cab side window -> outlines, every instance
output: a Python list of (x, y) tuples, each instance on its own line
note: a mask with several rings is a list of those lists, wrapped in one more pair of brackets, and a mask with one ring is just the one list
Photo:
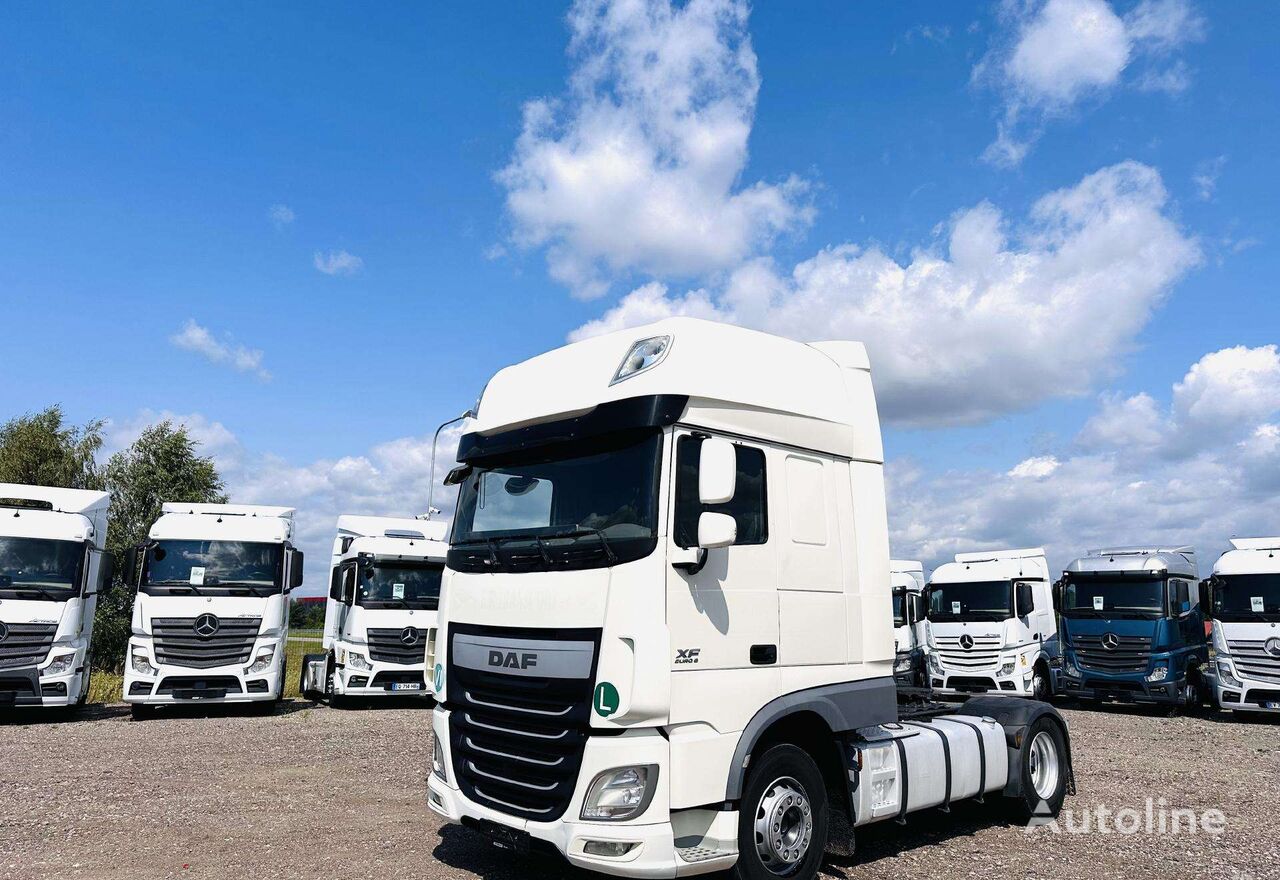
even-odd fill
[(332, 571), (331, 579), (330, 598), (336, 601), (341, 601), (342, 597), (341, 593), (343, 572), (342, 567), (335, 567)]
[(698, 518), (703, 511), (724, 513), (733, 516), (737, 524), (737, 545), (756, 545), (766, 543), (768, 536), (767, 493), (764, 450), (735, 443), (736, 461), (736, 487), (733, 499), (726, 504), (702, 505), (699, 500), (699, 458), (703, 437), (684, 435), (677, 440), (675, 506), (673, 537), (678, 546), (686, 548), (697, 546)]
[(1184, 614), (1190, 611), (1191, 607), (1189, 582), (1182, 580), (1175, 580), (1171, 582), (1171, 590), (1173, 602), (1173, 610), (1175, 614)]

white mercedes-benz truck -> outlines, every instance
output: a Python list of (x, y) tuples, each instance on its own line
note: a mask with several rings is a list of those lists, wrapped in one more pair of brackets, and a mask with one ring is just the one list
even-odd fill
[(447, 546), (447, 522), (422, 519), (373, 516), (342, 515), (338, 520), (331, 565), (330, 591), (326, 604), (323, 644), (325, 652), (304, 657), (300, 689), (306, 696), (326, 698), (335, 707), (345, 698), (425, 693), (426, 687), (424, 668), (427, 631), (435, 626)]
[(1043, 548), (956, 553), (954, 562), (941, 565), (933, 573), (928, 586), (928, 661), (931, 688), (936, 696), (961, 696), (991, 692), (1046, 700), (1055, 690), (1054, 668), (1060, 655), (1053, 589)]
[(1212, 646), (1216, 655), (1209, 667), (1217, 707), (1236, 712), (1280, 713), (1280, 537), (1231, 538), (1232, 548), (1220, 556), (1206, 585), (1213, 631)]
[(867, 356), (857, 342), (801, 343), (726, 325), (680, 318), (578, 342), (497, 372), (482, 394), (447, 481), (459, 486), (438, 624), (427, 645), (437, 702), (427, 798), (430, 809), (507, 847), (549, 849), (581, 867), (629, 877), (674, 877), (728, 869), (745, 878), (815, 878), (827, 840), (831, 809), (840, 810), (857, 826), (968, 798), (1005, 794), (1028, 811), (1057, 812), (1071, 780), (1067, 729), (1054, 709), (1042, 703), (993, 697), (900, 720), (893, 675), (895, 651), (881, 439)]
[(124, 696), (137, 719), (159, 706), (200, 702), (258, 703), (264, 712), (271, 712), (282, 698), (285, 684), (285, 649), (288, 632), (288, 594), (303, 581), (303, 553), (293, 547), (294, 508), (235, 504), (165, 503), (146, 543), (130, 551), (125, 562), (126, 583), (138, 587), (132, 617), (132, 632), (125, 659)]
[(0, 710), (28, 706), (63, 707), (84, 705), (90, 683), (90, 648), (98, 592), (111, 577), (112, 559), (105, 549), (110, 495), (104, 492), (0, 483)]
[(894, 678), (900, 688), (920, 689), (928, 686), (925, 652), (927, 641), (927, 623), (924, 596), (925, 580), (922, 562), (917, 561), (890, 560), (890, 569), (893, 603), (895, 654)]

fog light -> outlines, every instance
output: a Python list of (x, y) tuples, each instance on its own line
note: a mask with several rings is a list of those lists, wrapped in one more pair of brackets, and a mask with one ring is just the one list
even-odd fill
[(274, 648), (267, 648), (262, 651), (254, 662), (247, 670), (247, 674), (254, 674), (262, 672), (270, 668), (274, 659)]
[(636, 842), (625, 842), (588, 840), (584, 845), (583, 850), (586, 855), (615, 858), (625, 855), (635, 848)]
[(1159, 682), (1165, 680), (1168, 675), (1168, 668), (1164, 666), (1159, 666), (1153, 670), (1150, 674), (1146, 676), (1146, 680), (1150, 682)]
[(75, 654), (65, 654), (55, 657), (45, 669), (40, 673), (44, 677), (53, 677), (66, 674), (71, 671), (74, 663)]
[(581, 813), (582, 820), (623, 821), (642, 814), (652, 799), (657, 778), (658, 769), (656, 765), (642, 765), (616, 768), (602, 772), (596, 776), (588, 790)]
[(131, 656), (131, 661), (134, 671), (142, 675), (153, 676), (158, 673), (158, 669), (151, 664), (146, 654), (136, 650)]

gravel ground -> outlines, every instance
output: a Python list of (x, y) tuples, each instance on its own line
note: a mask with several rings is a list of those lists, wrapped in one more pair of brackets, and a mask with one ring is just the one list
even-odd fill
[[(429, 713), (418, 705), (337, 710), (292, 700), (273, 718), (191, 712), (135, 724), (123, 706), (93, 707), (78, 719), (30, 722), (23, 716), (0, 726), (0, 877), (10, 878), (317, 878), (484, 878), (492, 880), (542, 880), (572, 873), (552, 862), (523, 862), (456, 827), (443, 827), (424, 805)], [(1280, 777), (1280, 723), (1222, 718), (1170, 718), (1147, 711), (1114, 708), (1103, 711), (1065, 709), (1075, 750), (1079, 793), (1065, 804), (1077, 816), (1096, 807), (1144, 809), (1146, 798), (1163, 799), (1168, 808), (1219, 809), (1226, 817), (1226, 833), (1188, 835), (1031, 833), (1005, 822), (993, 805), (960, 804), (948, 815), (932, 813), (914, 817), (903, 828), (890, 822), (861, 831), (855, 853), (833, 850), (824, 871), (831, 877), (882, 878), (922, 877), (1151, 878), (1210, 876), (1223, 880), (1280, 877), (1280, 814), (1274, 796)]]

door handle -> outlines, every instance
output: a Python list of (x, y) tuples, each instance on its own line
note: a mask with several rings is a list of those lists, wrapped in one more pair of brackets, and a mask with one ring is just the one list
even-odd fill
[(777, 646), (772, 644), (763, 644), (761, 645), (753, 645), (750, 649), (750, 662), (754, 665), (771, 665), (777, 663)]

